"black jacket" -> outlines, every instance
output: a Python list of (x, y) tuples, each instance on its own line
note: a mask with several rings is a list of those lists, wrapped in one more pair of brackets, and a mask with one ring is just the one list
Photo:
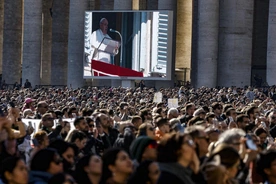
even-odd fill
[(191, 177), (192, 175), (192, 171), (190, 168), (186, 168), (181, 165), (177, 163), (160, 163), (159, 166), (160, 166), (161, 174), (158, 180), (157, 184), (166, 184), (170, 183), (175, 184), (194, 184), (194, 183)]
[(105, 149), (112, 147), (113, 147), (114, 144), (118, 137), (119, 132), (118, 130), (113, 128), (109, 128), (109, 134), (105, 133), (104, 132), (104, 136), (100, 136), (102, 141), (104, 142), (104, 145)]
[(104, 142), (102, 140), (94, 138), (91, 134), (87, 133), (86, 134), (88, 138), (88, 141), (86, 145), (83, 150), (83, 151), (85, 154), (89, 154), (93, 153), (98, 155), (102, 155), (104, 151)]

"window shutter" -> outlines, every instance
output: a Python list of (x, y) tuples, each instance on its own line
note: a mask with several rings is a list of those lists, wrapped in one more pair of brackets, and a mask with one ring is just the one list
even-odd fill
[[(164, 12), (159, 12), (158, 32), (158, 36), (157, 57), (157, 66), (158, 72), (162, 73), (166, 73), (167, 60), (168, 60), (167, 56), (168, 44), (168, 24), (168, 16), (169, 18), (168, 12)], [(163, 69), (160, 69), (161, 68)]]

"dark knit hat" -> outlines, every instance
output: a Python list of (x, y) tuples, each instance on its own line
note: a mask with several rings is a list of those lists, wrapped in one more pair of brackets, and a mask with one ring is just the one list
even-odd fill
[(136, 140), (135, 139), (132, 143), (130, 147), (130, 153), (133, 159), (136, 159), (140, 164), (142, 157), (142, 156), (146, 147), (151, 144), (153, 143), (156, 144), (156, 141), (147, 136), (142, 136), (138, 137)]
[(54, 141), (47, 147), (51, 148), (56, 149), (59, 154), (60, 155), (62, 155), (65, 151), (66, 153), (66, 151), (69, 147), (69, 143), (66, 142), (62, 140), (58, 139)]
[(47, 148), (45, 149), (39, 150), (34, 156), (32, 160), (31, 161), (30, 169), (33, 171), (42, 171), (46, 172), (49, 168), (50, 167), (50, 163), (54, 160), (54, 156), (58, 154), (56, 150), (51, 148)]
[(51, 145), (48, 146), (48, 148), (52, 148), (56, 150), (59, 154), (61, 157), (63, 153), (67, 151), (68, 148), (72, 148), (76, 156), (78, 153), (78, 147), (77, 149), (76, 145), (63, 141), (65, 140), (58, 139), (56, 140), (55, 140), (49, 144)]

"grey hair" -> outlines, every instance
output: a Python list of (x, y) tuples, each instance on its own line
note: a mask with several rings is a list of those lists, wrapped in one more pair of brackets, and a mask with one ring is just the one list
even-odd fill
[(178, 115), (178, 109), (174, 108), (170, 108), (168, 111), (168, 115), (170, 114), (174, 114), (177, 113)]
[(221, 143), (229, 144), (233, 144), (235, 140), (240, 139), (240, 138), (245, 136), (246, 134), (243, 130), (238, 128), (234, 128), (234, 129), (227, 130), (220, 135), (216, 145), (220, 144)]
[(270, 119), (274, 114), (275, 112), (276, 114), (276, 110), (274, 109), (273, 111), (272, 109), (268, 116)]
[(190, 126), (186, 128), (185, 129), (184, 133), (188, 134), (193, 137), (195, 137), (199, 136), (200, 132), (200, 131), (204, 131), (206, 129), (204, 127), (197, 125), (192, 125), (194, 126)]
[(100, 21), (100, 25), (104, 20), (108, 20), (106, 18), (102, 18)]
[(170, 125), (178, 124), (181, 124), (180, 120), (176, 118), (174, 118), (170, 120), (169, 119)]

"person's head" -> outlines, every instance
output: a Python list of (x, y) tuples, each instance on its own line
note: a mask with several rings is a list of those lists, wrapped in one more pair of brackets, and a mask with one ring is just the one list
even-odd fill
[(62, 118), (63, 116), (63, 114), (61, 110), (54, 110), (55, 117), (58, 118)]
[(213, 124), (213, 119), (215, 118), (215, 114), (212, 112), (208, 112), (210, 113), (207, 113), (205, 117), (207, 121), (208, 124)]
[(254, 119), (254, 121), (257, 117), (258, 115), (259, 117), (259, 112), (258, 107), (254, 106), (250, 106), (252, 107), (248, 107), (248, 110), (247, 108), (246, 113), (250, 119)]
[(225, 113), (227, 117), (232, 117), (235, 122), (237, 115), (237, 114), (235, 109), (233, 108), (228, 108)]
[(1, 173), (2, 179), (4, 183), (23, 184), (27, 184), (28, 182), (28, 174), (27, 167), (25, 164), (24, 160), (19, 157), (7, 157), (1, 164)]
[(33, 111), (30, 109), (25, 109), (23, 112), (23, 117), (26, 118), (27, 118), (34, 115)]
[(38, 147), (42, 149), (47, 147), (49, 144), (49, 139), (46, 132), (42, 130), (40, 130), (34, 134), (33, 138), (33, 142), (34, 146)]
[[(93, 112), (92, 109), (88, 108), (83, 108), (81, 112), (81, 115), (85, 117), (90, 116), (91, 116)], [(82, 103), (82, 106), (84, 103), (86, 102)]]
[(217, 115), (220, 115), (222, 113), (223, 107), (219, 102), (214, 102), (212, 105), (213, 112)]
[(189, 114), (187, 115), (192, 116), (195, 110), (195, 105), (192, 103), (190, 103), (186, 105), (185, 110), (186, 114)]
[(69, 122), (67, 121), (63, 121), (64, 125), (63, 130), (64, 128), (64, 133), (68, 133), (71, 129), (71, 126)]
[(241, 130), (246, 130), (246, 128), (250, 122), (250, 120), (248, 116), (244, 114), (241, 114), (237, 116), (237, 124), (238, 128), (243, 129)]
[(97, 124), (99, 122), (104, 129), (106, 129), (110, 127), (109, 118), (106, 114), (101, 113), (97, 116), (96, 121)]
[(162, 163), (166, 163), (179, 162), (179, 161), (184, 162), (188, 165), (190, 164), (194, 156), (195, 152), (195, 145), (191, 137), (186, 134), (174, 133), (172, 134), (168, 134), (164, 136), (161, 140), (159, 145), (157, 148), (157, 161)]
[(276, 151), (274, 150), (269, 150), (260, 154), (260, 156), (258, 160), (257, 161), (257, 172), (263, 177), (264, 181), (267, 180), (270, 182), (275, 181), (276, 177)]
[(246, 134), (250, 137), (251, 137), (252, 140), (257, 147), (257, 148), (260, 153), (263, 149), (263, 147), (260, 143), (260, 138), (257, 136), (255, 135), (257, 134), (251, 133)]
[(260, 143), (262, 146), (265, 142), (267, 138), (267, 134), (268, 134), (266, 130), (264, 128), (260, 127), (256, 129), (254, 133), (255, 133), (255, 135), (259, 137), (260, 141)]
[(228, 129), (238, 128), (238, 127), (237, 123), (232, 121), (232, 123), (231, 121), (228, 125)]
[(76, 165), (76, 170), (75, 168), (76, 174), (76, 181), (79, 183), (91, 183), (91, 181), (89, 181), (89, 177), (87, 176), (101, 176), (102, 172), (102, 159), (98, 156), (93, 154), (89, 154), (81, 158)]
[(162, 107), (159, 107), (155, 108), (153, 112), (154, 114), (158, 114), (164, 118), (166, 117), (165, 111), (164, 111)]
[(233, 108), (233, 105), (231, 104), (227, 104), (223, 105), (223, 113), (225, 113), (226, 115), (226, 111), (229, 109)]
[(187, 126), (199, 125), (203, 126), (207, 125), (206, 124), (205, 120), (199, 117), (200, 116), (194, 116), (196, 117), (192, 117), (191, 120), (190, 118), (187, 124)]
[(47, 128), (52, 128), (54, 125), (54, 119), (51, 113), (47, 113), (43, 115), (42, 118), (42, 125)]
[(234, 129), (227, 130), (221, 134), (220, 134), (218, 142), (216, 143), (217, 145), (222, 144), (226, 144), (231, 146), (237, 150), (239, 153), (240, 149), (240, 145), (242, 144), (241, 139), (243, 137), (245, 137), (246, 133), (242, 130), (238, 128), (232, 128)]
[(177, 118), (179, 114), (178, 109), (174, 108), (171, 108), (168, 110), (167, 117), (169, 120), (175, 118)]
[(62, 110), (62, 115), (63, 113), (65, 117), (68, 118), (68, 108), (66, 107), (65, 106)]
[(197, 116), (203, 119), (205, 118), (206, 112), (203, 108), (200, 108), (196, 110), (193, 114), (193, 116)]
[(119, 104), (119, 108), (121, 112), (129, 110), (128, 109), (128, 103), (124, 102), (122, 102)]
[(60, 173), (56, 174), (49, 179), (48, 184), (77, 184), (72, 176), (68, 174), (64, 173)]
[(205, 106), (202, 106), (202, 108), (205, 112), (206, 114), (210, 112), (210, 110), (208, 106), (207, 105), (203, 105)]
[(147, 121), (148, 120), (152, 120), (152, 115), (149, 109), (145, 108), (146, 109), (142, 109), (139, 113), (139, 114), (142, 119), (142, 121), (143, 123)]
[(138, 130), (137, 137), (142, 136), (147, 136), (153, 139), (155, 139), (155, 134), (154, 129), (152, 125), (148, 123), (144, 123), (140, 125)]
[(102, 18), (100, 21), (100, 28), (103, 33), (103, 34), (107, 34), (108, 28), (108, 22), (106, 18)]
[(129, 181), (129, 183), (136, 184), (140, 184), (149, 183), (153, 184), (157, 183), (158, 179), (160, 175), (160, 172), (159, 167), (157, 162), (150, 160), (145, 160), (147, 161), (143, 161), (137, 168), (135, 172)]
[(44, 114), (48, 111), (48, 104), (44, 101), (40, 101), (39, 103), (38, 101), (37, 107), (37, 111), (41, 114), (43, 115)]
[(84, 148), (87, 142), (87, 138), (86, 134), (76, 129), (72, 131), (67, 135), (67, 136), (65, 140), (67, 142), (75, 144), (78, 148), (80, 150)]
[(209, 143), (216, 142), (218, 141), (218, 138), (221, 132), (220, 130), (211, 126), (209, 127), (204, 130), (207, 135), (209, 139)]
[(89, 128), (89, 127), (84, 117), (77, 117), (74, 121), (74, 125), (76, 129), (80, 131), (87, 132)]
[(237, 150), (230, 146), (226, 144), (220, 144), (212, 151), (210, 157), (207, 159), (210, 160), (214, 159), (215, 156), (219, 156), (221, 165), (225, 166), (227, 174), (226, 175), (227, 178), (225, 178), (226, 180), (229, 179), (235, 178), (236, 175), (239, 169), (240, 163), (240, 156)]
[(275, 125), (276, 123), (276, 110), (273, 110), (273, 111), (269, 113), (268, 118), (269, 121), (271, 125)]
[(218, 121), (218, 126), (217, 126), (220, 131), (223, 132), (227, 130), (228, 128), (226, 121), (220, 121), (219, 123)]
[(159, 118), (156, 120), (156, 124), (160, 131), (164, 133), (169, 133), (170, 131), (170, 127), (168, 119), (164, 118)]
[(158, 103), (157, 103), (156, 107), (159, 108), (161, 108), (161, 110), (164, 106), (165, 105), (164, 102), (160, 102)]
[[(53, 119), (57, 119), (56, 113), (52, 110), (48, 110), (47, 113), (50, 113), (52, 115)], [(51, 105), (50, 104), (50, 106), (51, 106)]]
[(181, 123), (179, 119), (175, 118), (172, 119), (171, 118), (169, 122), (170, 126), (170, 132), (174, 132), (175, 130), (175, 132), (182, 131), (183, 130), (183, 126), (182, 128)]
[(205, 127), (199, 126), (190, 126), (185, 129), (185, 133), (186, 133), (191, 136), (193, 140), (196, 145), (196, 151), (198, 156), (201, 157), (207, 154), (208, 153), (209, 139), (208, 135), (205, 133), (204, 128)]
[(103, 155), (102, 159), (103, 161), (103, 165), (102, 182), (105, 183), (106, 183), (107, 180), (112, 177), (119, 176), (125, 180), (132, 174), (133, 170), (133, 165), (131, 159), (130, 159), (128, 154), (123, 149), (119, 148), (113, 148), (106, 150), (106, 151)]
[(76, 107), (72, 107), (68, 109), (68, 114), (69, 118), (74, 118), (78, 116), (78, 111)]
[(93, 130), (95, 127), (94, 119), (93, 119), (89, 117), (85, 117), (85, 119), (89, 127), (89, 132), (93, 132)]
[(138, 131), (139, 127), (142, 123), (142, 118), (139, 116), (134, 116), (133, 118), (132, 116), (131, 122)]
[(63, 172), (63, 167), (62, 160), (58, 153), (57, 153), (55, 149), (47, 148), (48, 149), (43, 149), (38, 151), (33, 157), (30, 164), (30, 168), (32, 171), (36, 171), (47, 172), (54, 175), (55, 174), (59, 174), (57, 173)]
[(133, 141), (130, 147), (130, 153), (132, 157), (140, 163), (141, 161), (148, 160), (156, 160), (156, 152), (157, 142), (149, 137), (147, 136), (141, 136), (139, 137)]
[(77, 155), (77, 150), (76, 146), (73, 145), (62, 140), (58, 139), (56, 140), (55, 140), (49, 145), (49, 149), (50, 148), (56, 149), (59, 154), (63, 159), (63, 165), (64, 171), (68, 171), (66, 170), (71, 169), (75, 162), (74, 157), (75, 159), (75, 155)]

